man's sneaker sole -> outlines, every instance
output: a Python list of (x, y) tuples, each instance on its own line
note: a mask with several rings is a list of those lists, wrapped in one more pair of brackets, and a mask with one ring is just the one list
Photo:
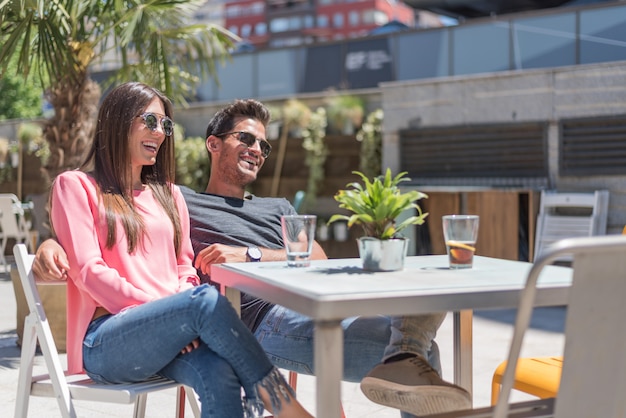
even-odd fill
[(419, 416), (472, 408), (471, 398), (469, 394), (461, 389), (450, 386), (429, 385), (413, 386), (407, 386), (376, 378), (366, 376), (361, 383), (361, 389), (365, 396), (373, 402), (398, 409)]

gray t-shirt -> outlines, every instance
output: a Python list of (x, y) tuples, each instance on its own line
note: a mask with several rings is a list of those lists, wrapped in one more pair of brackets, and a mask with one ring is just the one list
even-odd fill
[[(286, 198), (263, 198), (250, 195), (243, 199), (233, 198), (205, 193), (198, 193), (187, 187), (179, 186), (189, 209), (192, 244), (195, 254), (210, 245), (216, 243), (235, 246), (255, 246), (273, 249), (284, 249), (281, 229), (281, 216), (285, 214), (296, 214), (295, 210)], [(252, 297), (246, 294), (242, 294), (241, 303), (241, 314), (243, 322), (254, 332), (266, 313), (273, 305), (260, 299)], [(211, 283), (209, 277), (198, 272), (204, 282)]]

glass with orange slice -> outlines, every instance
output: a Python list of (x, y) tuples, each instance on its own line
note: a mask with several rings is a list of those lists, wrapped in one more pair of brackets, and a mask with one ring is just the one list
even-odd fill
[(478, 215), (445, 215), (442, 219), (444, 237), (447, 251), (449, 258), (449, 265), (451, 269), (456, 269), (471, 268), (473, 265), (473, 257), (476, 249), (475, 245), (477, 240), (478, 232), (479, 219)]

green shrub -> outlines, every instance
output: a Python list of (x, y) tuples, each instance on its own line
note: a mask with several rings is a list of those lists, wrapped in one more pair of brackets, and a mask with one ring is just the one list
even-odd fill
[(175, 142), (176, 168), (176, 183), (187, 186), (196, 191), (204, 191), (208, 182), (210, 171), (210, 163), (207, 150), (205, 144), (205, 139), (201, 137), (190, 137)]

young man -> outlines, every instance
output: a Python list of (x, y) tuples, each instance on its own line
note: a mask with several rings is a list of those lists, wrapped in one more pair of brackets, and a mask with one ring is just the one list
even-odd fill
[[(280, 215), (296, 213), (294, 209), (284, 198), (263, 198), (246, 194), (246, 187), (254, 182), (271, 150), (266, 138), (266, 128), (271, 116), (266, 107), (256, 100), (238, 100), (216, 113), (207, 126), (206, 145), (211, 161), (211, 176), (203, 194), (181, 186), (190, 213), (192, 242), (196, 256), (195, 265), (204, 281), (210, 282), (210, 266), (215, 263), (273, 261), (286, 260), (281, 232)], [(442, 380), (431, 364), (439, 369), (438, 351), (433, 341), (446, 313), (403, 317), (360, 317), (343, 320), (345, 357), (344, 380), (360, 381), (363, 392), (372, 401), (420, 416), (471, 407), (470, 394), (463, 389)], [(308, 317), (242, 293), (241, 313), (243, 321), (252, 331), (276, 367), (313, 375), (313, 323)], [(34, 269), (37, 274), (61, 275), (57, 266), (63, 267), (64, 256), (49, 243), (40, 248)], [(312, 259), (325, 259), (326, 255), (319, 244), (315, 242)]]

